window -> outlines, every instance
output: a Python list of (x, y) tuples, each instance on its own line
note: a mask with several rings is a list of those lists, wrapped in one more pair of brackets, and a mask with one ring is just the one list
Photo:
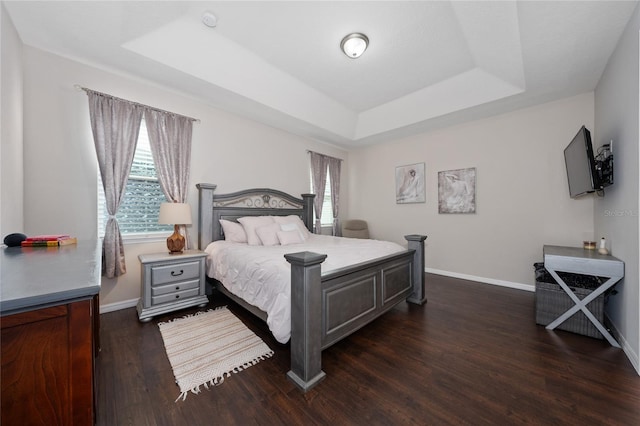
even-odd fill
[[(326, 177), (324, 200), (323, 201), (322, 209), (321, 226), (333, 226), (333, 212), (332, 207), (331, 192), (330, 177), (328, 171)], [(313, 193), (313, 184), (311, 182), (311, 192)], [(316, 219), (315, 210), (314, 210), (314, 223)], [(312, 182), (312, 177), (310, 181)]]
[[(165, 234), (173, 230), (172, 225), (161, 225), (157, 223), (158, 219), (160, 204), (166, 201), (158, 180), (151, 152), (146, 125), (142, 118), (134, 159), (125, 191), (125, 195), (116, 217), (118, 221), (121, 233), (125, 239), (129, 236), (140, 236), (140, 234), (159, 233)], [(108, 217), (101, 178), (98, 171), (98, 233), (100, 237), (104, 236), (105, 228)]]

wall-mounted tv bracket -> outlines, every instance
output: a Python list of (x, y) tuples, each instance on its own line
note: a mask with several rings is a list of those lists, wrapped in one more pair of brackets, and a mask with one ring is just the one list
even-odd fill
[(596, 170), (598, 174), (598, 182), (599, 188), (595, 188), (600, 190), (607, 186), (613, 184), (614, 177), (613, 168), (613, 163), (612, 144), (604, 144), (599, 148), (595, 157), (596, 165)]

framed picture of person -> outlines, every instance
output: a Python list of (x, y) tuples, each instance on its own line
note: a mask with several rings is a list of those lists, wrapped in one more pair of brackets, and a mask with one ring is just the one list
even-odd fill
[(426, 201), (425, 186), (425, 163), (418, 163), (414, 164), (406, 165), (396, 167), (395, 175), (396, 181), (396, 204), (415, 203), (422, 203)]
[(439, 213), (476, 213), (476, 168), (467, 168), (465, 169), (451, 170), (438, 172), (438, 203)]

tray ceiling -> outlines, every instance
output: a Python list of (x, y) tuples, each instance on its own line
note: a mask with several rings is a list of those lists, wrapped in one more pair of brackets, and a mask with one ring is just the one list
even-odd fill
[[(590, 91), (594, 89), (637, 3), (633, 1), (504, 1), (500, 2), (416, 1), (283, 1), (190, 2), (156, 1), (129, 2), (99, 1), (52, 2), (4, 1), (5, 8), (25, 44), (90, 64), (143, 78), (195, 97), (203, 102), (300, 135), (348, 147), (384, 142), (411, 134)], [(344, 56), (339, 47), (341, 39), (350, 32), (363, 32), (371, 40), (367, 51), (356, 60)], [(203, 25), (201, 15), (208, 10), (219, 18), (215, 29)]]

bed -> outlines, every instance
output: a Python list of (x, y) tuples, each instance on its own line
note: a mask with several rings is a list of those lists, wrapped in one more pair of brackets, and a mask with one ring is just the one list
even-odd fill
[[(198, 247), (210, 255), (207, 261), (207, 280), (219, 291), (260, 318), (266, 321), (277, 340), (283, 343), (289, 338), (291, 351), (291, 368), (287, 375), (289, 379), (305, 392), (315, 386), (326, 376), (321, 367), (321, 355), (323, 350), (369, 323), (403, 301), (421, 305), (426, 302), (424, 275), (424, 242), (426, 235), (406, 235), (408, 249), (391, 243), (380, 242), (383, 249), (382, 255), (366, 260), (344, 255), (349, 252), (360, 253), (370, 241), (312, 235), (314, 194), (304, 194), (298, 198), (278, 190), (263, 188), (245, 190), (227, 194), (215, 194), (216, 185), (201, 183), (196, 185), (199, 193), (198, 225)], [(288, 312), (284, 330), (272, 329), (273, 313), (269, 314), (270, 308), (263, 309), (249, 295), (263, 290), (250, 290), (237, 274), (242, 265), (228, 267), (234, 273), (215, 273), (226, 268), (234, 253), (247, 260), (248, 253), (242, 250), (272, 252), (257, 263), (284, 264), (286, 277), (280, 273), (279, 279), (290, 293), (286, 297)], [(262, 248), (226, 240), (223, 225), (231, 233), (230, 223), (242, 222), (249, 236), (251, 230), (245, 224), (267, 217), (284, 224), (297, 221), (308, 235), (304, 242)], [(342, 247), (336, 252), (330, 245), (342, 242), (358, 244), (352, 249)], [(283, 234), (293, 235), (295, 231), (278, 233), (283, 243)], [(245, 294), (233, 287), (244, 287)]]

